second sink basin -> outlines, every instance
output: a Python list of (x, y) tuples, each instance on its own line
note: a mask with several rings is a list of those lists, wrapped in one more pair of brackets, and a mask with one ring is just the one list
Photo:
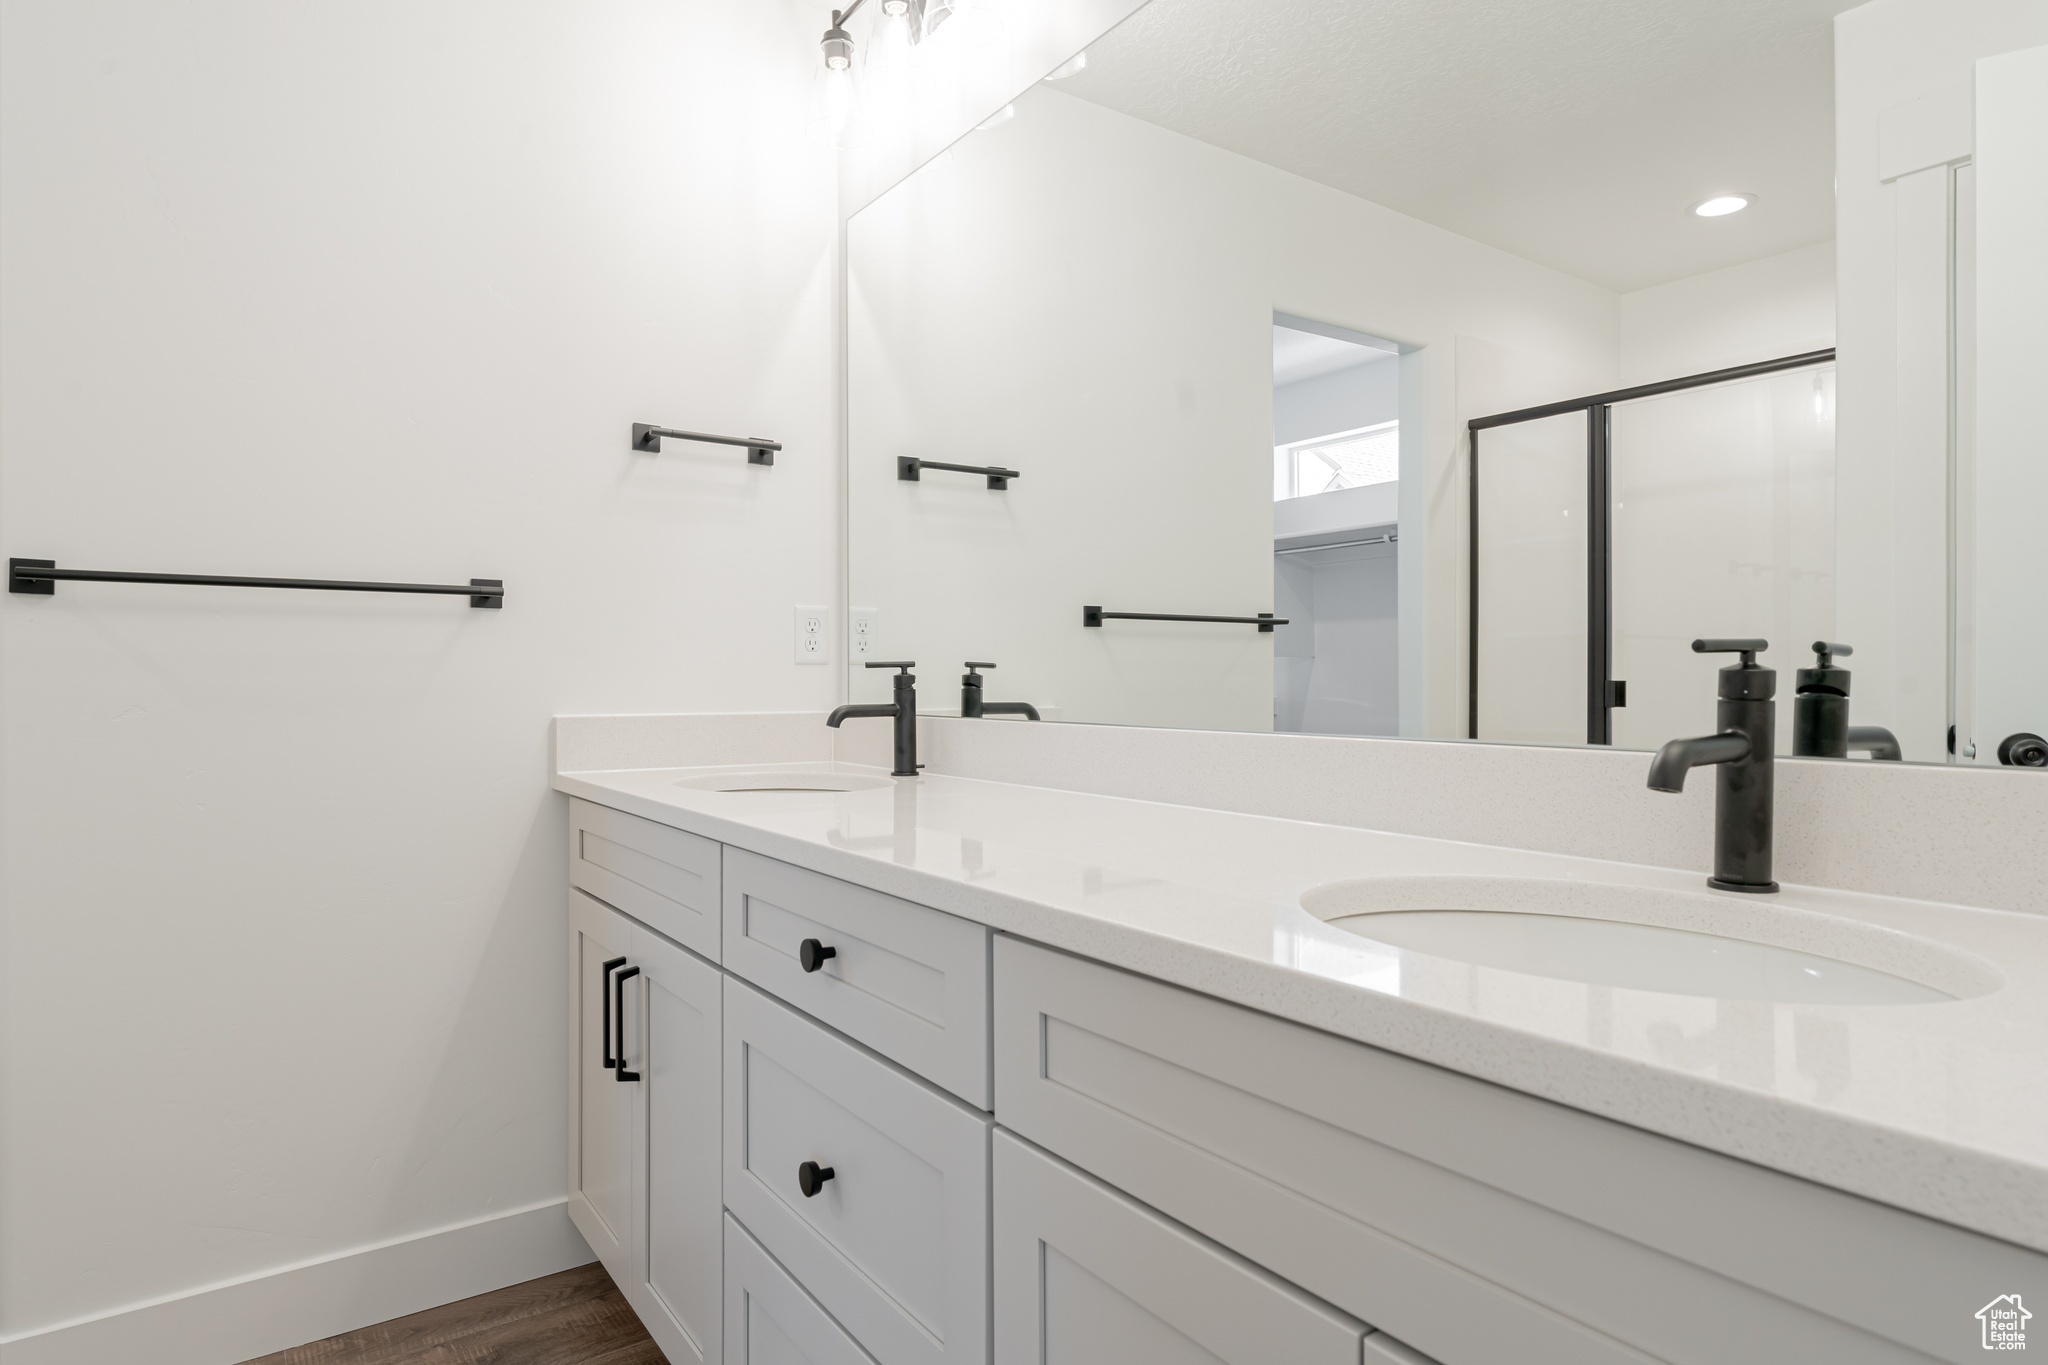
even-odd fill
[(1306, 893), (1302, 906), (1334, 928), (1390, 947), (1474, 965), (1590, 984), (1696, 996), (1796, 1004), (1889, 1005), (1940, 1003), (1987, 993), (2000, 984), (1996, 970), (1955, 949), (1874, 926), (1788, 907), (1762, 907), (1721, 897), (1612, 885), (1514, 878), (1416, 877), (1339, 882)]

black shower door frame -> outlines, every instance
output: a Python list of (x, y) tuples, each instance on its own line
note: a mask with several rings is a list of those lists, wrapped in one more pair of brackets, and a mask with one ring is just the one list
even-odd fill
[(1611, 499), (1611, 411), (1615, 404), (1834, 362), (1835, 348), (1820, 350), (1477, 418), (1468, 421), (1468, 738), (1479, 739), (1479, 653), (1480, 565), (1479, 459), (1480, 431), (1574, 413), (1585, 413), (1587, 435), (1587, 744), (1612, 744), (1612, 709), (1625, 702), (1613, 674), (1613, 643)]

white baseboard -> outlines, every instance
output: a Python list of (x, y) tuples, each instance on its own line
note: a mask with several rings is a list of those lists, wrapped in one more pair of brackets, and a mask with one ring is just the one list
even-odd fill
[(0, 1365), (230, 1365), (580, 1265), (596, 1259), (568, 1218), (563, 1199), (367, 1247), (0, 1340)]

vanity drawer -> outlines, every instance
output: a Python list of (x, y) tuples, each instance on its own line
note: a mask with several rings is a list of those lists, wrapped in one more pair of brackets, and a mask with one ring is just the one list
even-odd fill
[(996, 1365), (1114, 1365), (1141, 1361), (1148, 1365), (1359, 1365), (1364, 1325), (999, 1128), (994, 1139)]
[[(991, 1108), (988, 1038), (989, 930), (970, 921), (729, 846), (724, 861), (725, 966), (984, 1110)], [(833, 953), (806, 972), (799, 957), (802, 943), (811, 938)]]
[(724, 1216), (725, 1365), (873, 1365), (872, 1360), (774, 1260), (737, 1221)]
[[(727, 1207), (797, 1279), (883, 1365), (977, 1365), (987, 1358), (988, 1192), (988, 1119), (730, 976), (725, 981), (725, 1198)], [(800, 1169), (807, 1161), (832, 1172), (810, 1197), (800, 1188)]]
[(996, 1066), (1003, 1125), (1446, 1365), (1588, 1365), (1605, 1362), (1729, 1365), (1771, 1360), (1854, 1363), (1976, 1359), (1975, 1311), (2003, 1285), (2047, 1287), (2048, 1257), (1205, 996), (1005, 937), (996, 944)]
[(628, 914), (714, 962), (720, 959), (720, 845), (715, 841), (573, 797), (570, 801), (570, 884)]

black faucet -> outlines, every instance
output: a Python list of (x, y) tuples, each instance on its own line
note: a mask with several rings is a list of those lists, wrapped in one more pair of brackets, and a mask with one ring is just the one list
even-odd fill
[(900, 670), (894, 681), (894, 703), (884, 705), (843, 705), (835, 709), (827, 719), (827, 727), (838, 728), (846, 718), (887, 717), (894, 720), (894, 765), (892, 777), (913, 777), (917, 775), (916, 736), (917, 713), (916, 708), (915, 677), (908, 671), (916, 665), (913, 661), (873, 661), (866, 664), (868, 668), (892, 668)]
[(1876, 761), (1899, 761), (1903, 757), (1897, 738), (1882, 726), (1849, 726), (1850, 670), (1835, 665), (1834, 658), (1853, 654), (1851, 646), (1817, 640), (1812, 647), (1817, 656), (1816, 667), (1797, 670), (1794, 706), (1793, 755), (1844, 758), (1852, 751), (1868, 751)]
[(1703, 639), (1692, 642), (1694, 653), (1736, 652), (1741, 661), (1719, 670), (1718, 734), (1666, 742), (1654, 757), (1647, 776), (1650, 790), (1674, 793), (1681, 791), (1688, 771), (1696, 766), (1718, 765), (1714, 869), (1708, 885), (1721, 890), (1772, 894), (1780, 889), (1772, 877), (1772, 843), (1774, 800), (1775, 671), (1755, 664), (1755, 655), (1769, 647), (1763, 639)]
[(994, 663), (967, 662), (964, 666), (969, 670), (962, 680), (961, 714), (963, 718), (979, 718), (991, 715), (1022, 715), (1031, 721), (1040, 721), (1040, 716), (1033, 704), (1022, 702), (984, 702), (983, 697), (983, 679), (976, 670), (996, 668)]

